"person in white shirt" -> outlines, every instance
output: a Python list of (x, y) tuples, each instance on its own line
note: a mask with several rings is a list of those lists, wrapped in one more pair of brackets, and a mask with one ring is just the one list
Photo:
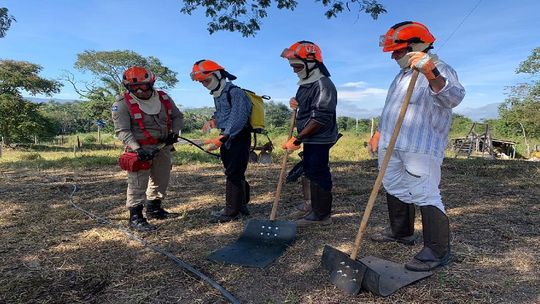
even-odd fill
[(380, 44), (384, 52), (392, 52), (391, 58), (399, 64), (400, 70), (389, 88), (379, 127), (380, 135), (378, 154), (380, 167), (385, 155), (413, 70), (417, 69), (421, 74), (418, 78), (396, 144), (383, 180), (383, 185), (386, 191), (391, 230), (380, 234), (371, 235), (372, 240), (383, 242), (395, 241), (403, 244), (412, 245), (416, 239), (414, 232), (415, 205), (419, 206), (422, 216), (424, 247), (405, 267), (414, 271), (427, 271), (447, 264), (450, 260), (450, 234), (449, 223), (439, 189), (442, 163), (452, 116), (452, 109), (462, 102), (466, 92), (459, 82), (455, 71), (431, 52), (435, 38), (423, 24), (417, 22), (405, 21), (392, 26), (385, 35), (381, 36)]

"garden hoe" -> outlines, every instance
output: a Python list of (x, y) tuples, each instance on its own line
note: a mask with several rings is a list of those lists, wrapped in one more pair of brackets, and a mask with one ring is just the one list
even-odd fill
[[(282, 221), (276, 220), (277, 210), (286, 170), (287, 161), (289, 152), (285, 151), (282, 162), (280, 174), (270, 217), (270, 220), (253, 219), (249, 220), (242, 234), (236, 242), (214, 252), (208, 257), (210, 260), (251, 267), (263, 268), (269, 265), (287, 249), (295, 241), (296, 235), (296, 223), (291, 221)], [(293, 111), (291, 118), (291, 125), (288, 136), (288, 140), (292, 137), (292, 133), (294, 128), (296, 117), (296, 111)]]
[(362, 239), (364, 235), (370, 215), (391, 156), (394, 150), (395, 145), (418, 76), (418, 71), (414, 70), (408, 87), (404, 102), (401, 107), (400, 112), (381, 167), (372, 190), (362, 218), (358, 233), (355, 239), (353, 250), (350, 256), (332, 247), (325, 245), (322, 258), (322, 266), (330, 272), (330, 280), (335, 286), (349, 294), (354, 295), (359, 293), (362, 288), (370, 291), (378, 295), (386, 297), (401, 288), (423, 278), (430, 276), (433, 272), (415, 272), (406, 270), (404, 265), (371, 256), (368, 256), (358, 260), (357, 259)]

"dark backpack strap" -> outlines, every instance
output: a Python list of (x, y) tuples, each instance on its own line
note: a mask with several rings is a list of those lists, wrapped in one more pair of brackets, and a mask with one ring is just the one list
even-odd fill
[(232, 85), (229, 87), (229, 91), (228, 89), (226, 93), (227, 95), (227, 100), (229, 104), (229, 106), (233, 107), (232, 106), (232, 97), (230, 91), (235, 88), (237, 88), (242, 90), (244, 90), (239, 87), (235, 85), (230, 84)]

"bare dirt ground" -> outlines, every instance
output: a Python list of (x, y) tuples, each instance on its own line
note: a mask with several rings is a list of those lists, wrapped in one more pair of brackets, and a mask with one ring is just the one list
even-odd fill
[[(224, 181), (220, 165), (178, 165), (174, 167), (166, 207), (172, 211), (181, 213), (181, 218), (159, 222), (157, 231), (141, 236), (145, 240), (166, 250), (210, 276), (245, 303), (540, 303), (540, 164), (519, 161), (445, 160), (441, 189), (451, 222), (454, 261), (450, 265), (439, 270), (431, 277), (401, 290), (386, 299), (364, 292), (354, 297), (346, 295), (332, 285), (320, 264), (323, 246), (327, 244), (349, 253), (366, 203), (377, 173), (375, 161), (333, 163), (334, 184), (334, 224), (328, 227), (299, 230), (296, 243), (276, 262), (265, 269), (254, 269), (218, 264), (206, 259), (208, 254), (235, 240), (242, 231), (246, 220), (218, 225), (208, 223), (210, 211), (222, 208)], [(81, 188), (73, 196), (74, 203), (125, 228), (128, 214), (124, 206), (126, 181), (124, 173), (111, 166), (89, 170), (56, 170), (36, 171), (29, 169), (4, 170), (0, 175), (0, 303), (226, 303), (224, 299), (216, 290), (194, 278), (168, 259), (130, 239), (120, 230), (91, 219), (70, 204), (70, 194), (74, 184)], [(279, 172), (279, 164), (268, 166), (250, 165), (248, 177), (252, 188), (252, 217), (268, 218)], [(359, 256), (372, 255), (398, 262), (406, 262), (421, 248), (421, 244), (411, 247), (395, 244), (378, 244), (366, 239)], [(301, 198), (300, 184), (284, 186), (279, 217), (293, 220), (294, 206)], [(368, 233), (384, 229), (387, 224), (386, 206), (381, 192), (368, 227)], [(417, 216), (416, 231), (421, 232), (420, 220)]]

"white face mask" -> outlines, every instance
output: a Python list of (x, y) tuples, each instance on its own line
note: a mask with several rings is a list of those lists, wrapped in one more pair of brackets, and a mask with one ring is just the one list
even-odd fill
[(205, 86), (209, 91), (211, 91), (215, 90), (218, 86), (220, 82), (215, 75), (212, 75), (208, 78), (210, 78), (210, 82), (209, 84)]
[(408, 62), (410, 58), (410, 56), (406, 54), (401, 58), (396, 60), (401, 69), (404, 69), (409, 67)]

